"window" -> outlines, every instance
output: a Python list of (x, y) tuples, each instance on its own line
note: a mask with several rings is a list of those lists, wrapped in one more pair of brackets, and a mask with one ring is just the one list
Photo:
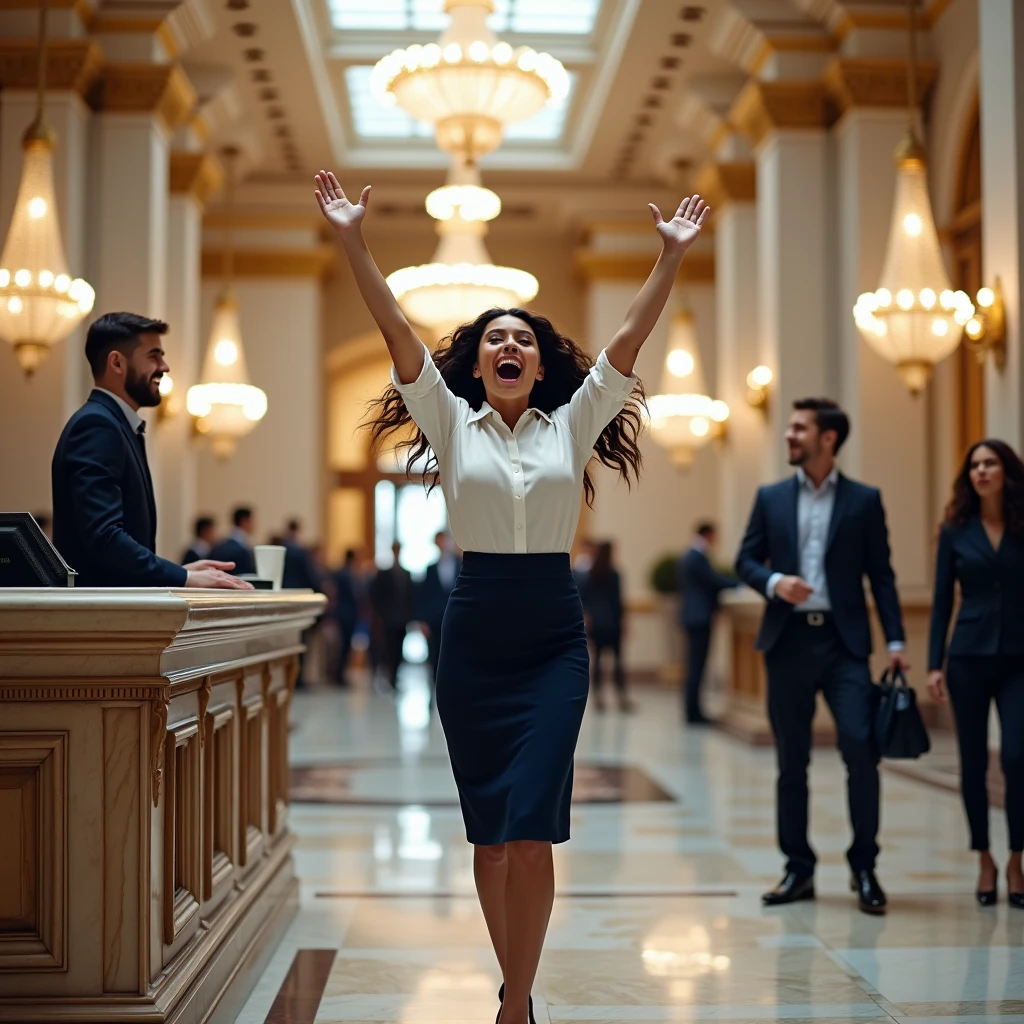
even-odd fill
[[(587, 35), (593, 31), (601, 0), (495, 0), (495, 10), (488, 20), (489, 27), (496, 33)], [(449, 22), (443, 11), (444, 0), (327, 0), (332, 23), (336, 30), (378, 30), (440, 32)]]
[[(433, 124), (414, 120), (398, 107), (384, 107), (377, 101), (370, 87), (371, 65), (351, 65), (344, 70), (354, 126), (357, 134), (363, 138), (384, 139), (432, 139), (434, 132)], [(512, 141), (553, 141), (562, 137), (566, 116), (575, 85), (575, 74), (569, 71), (569, 91), (566, 97), (553, 103), (532, 117), (511, 125), (506, 129), (505, 138)]]

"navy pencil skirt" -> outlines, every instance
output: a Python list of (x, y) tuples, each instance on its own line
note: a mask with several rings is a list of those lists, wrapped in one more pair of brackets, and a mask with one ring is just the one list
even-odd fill
[(587, 699), (589, 659), (582, 607), (567, 554), (487, 554), (467, 552), (444, 616), (436, 681), (436, 701), (458, 789), (469, 843), (487, 846), (521, 840), (560, 842), (568, 841), (574, 753)]

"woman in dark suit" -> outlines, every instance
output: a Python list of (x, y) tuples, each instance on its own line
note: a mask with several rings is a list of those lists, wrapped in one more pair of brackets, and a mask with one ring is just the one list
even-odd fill
[[(929, 650), (929, 691), (935, 700), (952, 702), (961, 757), (961, 785), (971, 836), (971, 848), (980, 852), (980, 870), (977, 899), (983, 907), (996, 902), (998, 870), (989, 851), (988, 797), (986, 779), (989, 758), (988, 724), (991, 701), (995, 701), (1001, 724), (1001, 763), (1005, 778), (1005, 800), (1010, 850), (1007, 876), (1010, 905), (1024, 910), (1024, 874), (1021, 859), (1024, 842), (1024, 463), (1006, 443), (991, 439), (976, 443), (968, 453), (956, 479), (939, 540)], [(960, 583), (961, 604), (951, 642), (946, 643), (956, 581)]]
[(635, 709), (628, 695), (621, 657), (624, 614), (621, 592), (621, 577), (613, 562), (613, 545), (606, 541), (599, 544), (593, 564), (579, 588), (588, 636), (592, 647), (591, 674), (591, 690), (595, 697), (597, 710), (605, 711), (605, 703), (600, 691), (601, 683), (601, 658), (605, 650), (610, 651), (613, 659), (613, 669), (620, 710), (627, 713)]

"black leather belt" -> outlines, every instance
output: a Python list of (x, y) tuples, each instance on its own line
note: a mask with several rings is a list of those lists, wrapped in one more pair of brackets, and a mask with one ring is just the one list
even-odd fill
[(794, 615), (800, 623), (815, 628), (819, 628), (831, 623), (832, 619), (832, 613), (827, 611), (795, 611)]

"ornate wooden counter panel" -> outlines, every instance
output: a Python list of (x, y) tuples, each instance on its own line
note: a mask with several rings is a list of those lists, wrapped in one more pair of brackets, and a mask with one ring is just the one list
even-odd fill
[(304, 591), (249, 593), (155, 589), (115, 590), (0, 590), (0, 1021), (231, 1021), (297, 905), (288, 823), (288, 713), (302, 648), (300, 635), (323, 610), (324, 598)]

